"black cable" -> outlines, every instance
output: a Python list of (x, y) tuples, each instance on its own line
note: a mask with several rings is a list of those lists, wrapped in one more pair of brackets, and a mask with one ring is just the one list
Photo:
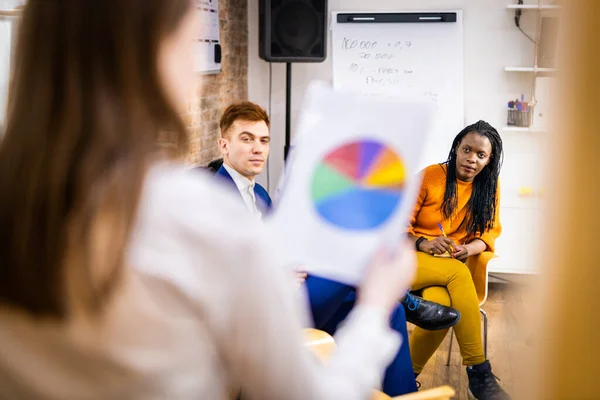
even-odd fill
[[(522, 10), (520, 9), (516, 9), (514, 19), (516, 27), (532, 42), (537, 46), (537, 42), (532, 38), (522, 29), (520, 25), (520, 21), (522, 14)], [(523, 5), (523, 0), (518, 0), (516, 5)]]
[[(269, 62), (269, 87), (268, 108), (268, 114), (272, 125), (272, 116), (271, 112), (272, 102), (272, 64), (273, 63)], [(266, 165), (267, 169), (267, 191), (270, 191), (270, 156), (269, 158), (268, 156)]]
[[(518, 8), (515, 11), (515, 16), (514, 18), (515, 24), (518, 28), (520, 25), (520, 19), (522, 15), (522, 10)], [(523, 3), (523, 1), (522, 0), (518, 0), (517, 5), (522, 5)]]
[(536, 45), (537, 45), (537, 42), (533, 39), (526, 33), (523, 30), (520, 26), (517, 26), (520, 31), (533, 43)]

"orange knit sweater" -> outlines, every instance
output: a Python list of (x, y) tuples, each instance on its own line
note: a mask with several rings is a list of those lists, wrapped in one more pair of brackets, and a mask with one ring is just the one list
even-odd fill
[(468, 203), (472, 192), (472, 182), (464, 182), (457, 179), (457, 209), (452, 219), (444, 220), (441, 209), (445, 193), (446, 169), (445, 165), (434, 164), (429, 166), (422, 171), (423, 179), (414, 212), (410, 222), (408, 232), (416, 237), (423, 236), (429, 240), (442, 235), (437, 223), (441, 223), (447, 236), (457, 244), (465, 244), (476, 238), (484, 241), (487, 245), (487, 251), (494, 251), (495, 239), (501, 234), (501, 225), (499, 219), (499, 211), (497, 206), (493, 228), (479, 237), (467, 235), (465, 224), (461, 225), (466, 216)]

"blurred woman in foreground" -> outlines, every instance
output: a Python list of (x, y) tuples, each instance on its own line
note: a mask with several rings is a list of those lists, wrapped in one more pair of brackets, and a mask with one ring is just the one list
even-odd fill
[(0, 148), (0, 398), (93, 399), (224, 399), (233, 385), (254, 399), (357, 399), (367, 397), (372, 388), (380, 384), (384, 368), (396, 352), (400, 341), (387, 324), (398, 293), (405, 291), (415, 270), (409, 250), (401, 257), (379, 256), (373, 263), (362, 287), (359, 303), (338, 336), (338, 350), (325, 367), (302, 348), (301, 327), (307, 311), (295, 307), (291, 280), (286, 277), (262, 227), (206, 178), (187, 173), (183, 165), (158, 161), (156, 143), (160, 132), (169, 131), (184, 153), (187, 134), (179, 115), (195, 79), (193, 71), (194, 40), (199, 30), (192, 0), (29, 0), (23, 13), (7, 114), (7, 130)]

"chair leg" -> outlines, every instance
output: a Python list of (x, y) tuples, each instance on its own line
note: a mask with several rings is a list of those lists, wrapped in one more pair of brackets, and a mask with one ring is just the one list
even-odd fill
[(484, 355), (487, 361), (487, 338), (488, 322), (487, 313), (481, 308), (480, 307), (480, 312), (483, 316), (484, 322)]
[(451, 354), (453, 343), (454, 329), (452, 328), (450, 328), (451, 335), (450, 338), (450, 342), (448, 352), (448, 354), (446, 366), (450, 366)]
[[(484, 330), (483, 334), (484, 338), (484, 354), (486, 361), (487, 359), (487, 338), (488, 322), (487, 313), (481, 307), (480, 309), (480, 313), (482, 314), (484, 321)], [(451, 354), (453, 343), (454, 329), (452, 328), (451, 327), (450, 332), (451, 332), (450, 341), (446, 366), (450, 366)]]

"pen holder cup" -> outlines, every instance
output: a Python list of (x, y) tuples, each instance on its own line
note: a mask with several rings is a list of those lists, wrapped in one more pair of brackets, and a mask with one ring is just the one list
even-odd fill
[(511, 126), (515, 126), (517, 125), (518, 111), (519, 110), (515, 109), (509, 108), (507, 111), (507, 125)]
[(531, 122), (532, 108), (527, 111), (522, 111), (515, 109), (508, 109), (507, 120), (507, 125), (512, 126), (527, 127), (531, 126)]

